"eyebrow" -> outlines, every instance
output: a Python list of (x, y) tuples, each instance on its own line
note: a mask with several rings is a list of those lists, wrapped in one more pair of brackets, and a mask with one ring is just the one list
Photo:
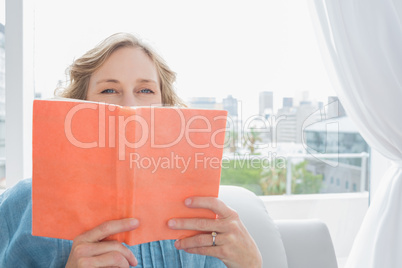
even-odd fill
[(108, 82), (115, 83), (119, 83), (119, 81), (114, 79), (104, 79), (99, 81), (95, 84), (98, 84)]
[[(113, 83), (121, 83), (118, 80), (114, 79), (105, 79), (98, 81), (96, 84), (104, 83), (108, 82)], [(147, 83), (152, 83), (157, 84), (156, 81), (149, 79), (138, 79), (137, 82), (144, 83), (144, 82)]]

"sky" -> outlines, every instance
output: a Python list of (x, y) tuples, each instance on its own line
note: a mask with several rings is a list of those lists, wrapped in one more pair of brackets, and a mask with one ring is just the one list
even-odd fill
[(51, 97), (59, 80), (66, 81), (65, 70), (74, 60), (108, 36), (116, 32), (129, 32), (138, 36), (155, 48), (177, 74), (176, 90), (183, 99), (194, 97), (216, 97), (218, 101), (230, 94), (241, 101), (245, 117), (258, 113), (258, 96), (260, 91), (274, 91), (274, 111), (281, 107), (283, 97), (299, 97), (303, 91), (309, 91), (312, 99), (326, 102), (328, 95), (334, 95), (318, 47), (306, 0), (259, 0), (241, 1), (218, 0), (192, 1), (180, 0), (158, 1), (154, 0), (142, 1), (87, 1), (75, 0), (65, 1), (35, 0), (33, 13), (35, 33), (34, 48), (35, 91), (41, 93), (44, 98)]

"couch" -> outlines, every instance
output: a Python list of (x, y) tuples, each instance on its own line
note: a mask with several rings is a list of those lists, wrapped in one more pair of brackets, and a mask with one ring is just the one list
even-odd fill
[(264, 268), (337, 268), (337, 262), (333, 245), (327, 226), (321, 220), (272, 220), (269, 215), (264, 204), (260, 198), (250, 191), (241, 187), (235, 186), (220, 186), (219, 198), (229, 206), (237, 211), (242, 221), (255, 241), (262, 255)]

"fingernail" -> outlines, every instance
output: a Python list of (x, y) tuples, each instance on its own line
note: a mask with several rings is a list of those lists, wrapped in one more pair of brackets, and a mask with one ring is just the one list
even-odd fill
[(176, 221), (174, 220), (169, 220), (168, 223), (169, 228), (170, 227), (174, 227), (176, 225)]
[(130, 221), (130, 225), (133, 227), (138, 226), (139, 222), (138, 219), (131, 219)]
[(187, 198), (185, 201), (185, 205), (187, 206), (191, 205), (192, 201), (191, 198)]

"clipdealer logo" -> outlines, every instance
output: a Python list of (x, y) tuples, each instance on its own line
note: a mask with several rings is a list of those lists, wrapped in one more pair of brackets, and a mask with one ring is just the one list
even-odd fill
[[(133, 149), (140, 148), (149, 142), (151, 148), (171, 148), (184, 139), (193, 148), (198, 149), (207, 148), (211, 146), (221, 149), (225, 146), (217, 141), (217, 135), (225, 132), (225, 128), (217, 129), (212, 132), (208, 141), (202, 144), (197, 143), (195, 139), (191, 134), (196, 133), (209, 133), (213, 130), (212, 125), (215, 121), (226, 120), (226, 116), (219, 115), (212, 118), (213, 122), (210, 122), (210, 118), (202, 115), (194, 115), (186, 119), (182, 110), (177, 108), (171, 108), (171, 110), (176, 112), (179, 118), (179, 125), (176, 125), (179, 129), (173, 141), (166, 143), (157, 143), (155, 127), (156, 120), (155, 115), (155, 107), (150, 107), (150, 120), (148, 121), (142, 116), (137, 114), (133, 114), (129, 116), (119, 115), (109, 115), (107, 120), (108, 124), (106, 126), (106, 109), (111, 112), (116, 111), (116, 106), (112, 105), (106, 105), (94, 103), (81, 103), (73, 107), (66, 115), (64, 124), (64, 128), (66, 137), (71, 144), (79, 148), (88, 149), (97, 147), (102, 148), (108, 147), (113, 148), (118, 147), (119, 160), (126, 160), (126, 149), (129, 148)], [(73, 132), (72, 125), (75, 116), (81, 111), (88, 109), (93, 110), (98, 110), (98, 139), (90, 142), (84, 142), (79, 140)], [(142, 132), (136, 132), (137, 138), (136, 142), (130, 142), (125, 135), (127, 127), (129, 123), (136, 123)], [(193, 128), (196, 123), (205, 125), (205, 128)], [(110, 137), (106, 143), (106, 136)]]

